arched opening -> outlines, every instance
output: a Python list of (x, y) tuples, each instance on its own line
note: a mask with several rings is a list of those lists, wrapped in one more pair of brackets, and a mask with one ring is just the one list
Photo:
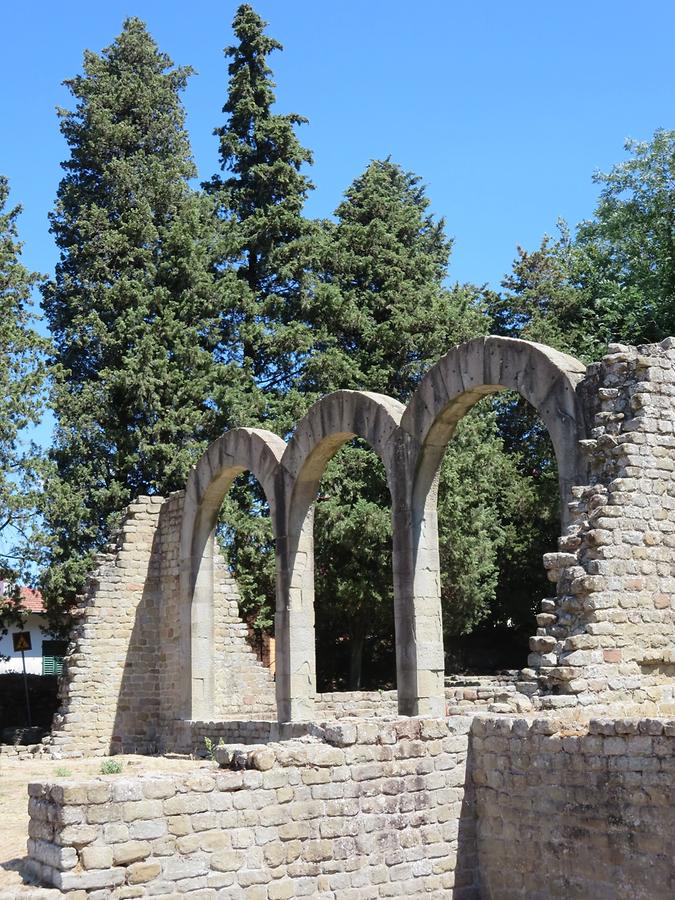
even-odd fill
[[(427, 609), (429, 617), (440, 616), (441, 566), (438, 539), (438, 492), (439, 472), (446, 449), (460, 421), (483, 397), (507, 390), (514, 390), (535, 409), (542, 420), (551, 439), (557, 461), (562, 523), (566, 525), (571, 486), (586, 482), (579, 444), (586, 431), (582, 407), (576, 394), (576, 386), (585, 373), (585, 366), (577, 360), (536, 344), (510, 339), (489, 337), (474, 340), (455, 348), (436, 364), (423, 379), (404, 415), (400, 426), (416, 441), (417, 449), (411, 471), (411, 508), (412, 602), (418, 609)], [(443, 664), (437, 651), (434, 660), (435, 667), (429, 674), (432, 683), (429, 706), (437, 709), (441, 693)]]
[(256, 478), (270, 506), (273, 534), (276, 540), (277, 532), (275, 487), (279, 462), (285, 448), (284, 442), (274, 434), (256, 429), (236, 429), (225, 434), (210, 446), (189, 477), (185, 497), (181, 531), (179, 611), (179, 662), (181, 675), (178, 679), (181, 717), (196, 720), (213, 720), (222, 710), (218, 690), (227, 690), (226, 686), (217, 675), (217, 661), (223, 662), (223, 650), (218, 658), (217, 639), (222, 638), (229, 610), (221, 608), (221, 618), (216, 620), (216, 591), (223, 590), (222, 561), (217, 540), (219, 514), (224, 500), (237, 477), (247, 472)]
[[(283, 462), (284, 473), (289, 478), (290, 490), (288, 504), (287, 552), (288, 568), (286, 578), (287, 606), (277, 614), (278, 676), (288, 679), (284, 692), (288, 700), (285, 711), (288, 718), (313, 718), (316, 690), (315, 615), (315, 571), (313, 526), (317, 497), (321, 503), (321, 484), (329, 462), (343, 446), (358, 437), (379, 456), (386, 475), (386, 483), (390, 492), (399, 422), (404, 409), (399, 402), (380, 395), (353, 391), (341, 391), (326, 396), (315, 404), (299, 424), (289, 443)], [(395, 612), (397, 633), (405, 626)], [(280, 635), (288, 635), (288, 646), (281, 648)], [(287, 671), (280, 672), (282, 657), (288, 660)], [(288, 616), (288, 622), (279, 621), (279, 615)]]
[(393, 691), (396, 686), (391, 526), (391, 500), (385, 468), (379, 457), (362, 440), (352, 440), (343, 445), (328, 463), (322, 477), (314, 513), (316, 655), (317, 659), (317, 691), (318, 695), (348, 691)]
[[(545, 427), (537, 412), (517, 392), (505, 391), (482, 399), (459, 421), (440, 465), (438, 503), (440, 576), (446, 680), (449, 676), (499, 676), (505, 683), (509, 678), (506, 672), (526, 667), (530, 637), (535, 634), (541, 599), (550, 595), (551, 586), (542, 563), (543, 554), (556, 549), (560, 528), (560, 504), (558, 470), (553, 447)], [(452, 683), (458, 688), (463, 684), (455, 678)], [(467, 689), (480, 683), (466, 682)]]

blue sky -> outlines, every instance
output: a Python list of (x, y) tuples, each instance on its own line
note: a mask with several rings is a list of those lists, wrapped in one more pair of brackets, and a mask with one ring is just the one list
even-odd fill
[[(590, 177), (624, 158), (624, 138), (648, 139), (657, 127), (673, 128), (675, 3), (658, 1), (641, 4), (622, 2), (453, 2), (441, 0), (342, 0), (337, 4), (314, 0), (261, 0), (253, 5), (270, 24), (269, 33), (284, 43), (285, 52), (272, 55), (280, 112), (296, 111), (310, 118), (301, 138), (316, 154), (312, 177), (317, 187), (307, 206), (308, 215), (326, 216), (334, 210), (346, 188), (372, 158), (389, 156), (424, 179), (435, 213), (445, 216), (448, 232), (455, 240), (450, 279), (496, 285), (510, 266), (517, 244), (533, 248), (561, 215), (573, 224), (592, 214), (598, 192)], [(49, 273), (57, 257), (46, 223), (67, 151), (58, 129), (55, 106), (70, 106), (69, 94), (60, 82), (80, 71), (84, 48), (99, 51), (116, 37), (126, 15), (141, 16), (162, 48), (179, 64), (191, 64), (197, 71), (184, 95), (194, 154), (202, 179), (210, 176), (217, 166), (217, 144), (211, 130), (221, 122), (227, 75), (222, 48), (230, 42), (235, 3), (108, 0), (104, 3), (67, 1), (9, 4), (3, 13), (3, 139), (0, 143), (0, 172), (10, 177), (12, 200), (25, 206), (20, 226), (28, 266)]]

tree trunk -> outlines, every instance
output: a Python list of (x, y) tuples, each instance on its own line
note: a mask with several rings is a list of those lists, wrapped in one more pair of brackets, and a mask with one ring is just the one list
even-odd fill
[(360, 690), (362, 685), (362, 675), (363, 653), (365, 643), (366, 631), (366, 623), (365, 618), (361, 618), (355, 625), (351, 635), (350, 644), (350, 653), (349, 690)]

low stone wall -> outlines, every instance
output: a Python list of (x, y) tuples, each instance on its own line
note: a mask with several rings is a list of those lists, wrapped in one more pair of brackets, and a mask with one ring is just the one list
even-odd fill
[[(536, 689), (531, 683), (521, 681), (518, 673), (479, 676), (452, 676), (445, 679), (446, 709), (448, 713), (467, 712), (480, 708), (489, 712), (509, 713), (522, 712), (532, 709), (533, 704), (524, 691), (532, 695)], [(398, 713), (397, 691), (350, 691), (321, 693), (315, 697), (316, 719), (352, 717), (396, 717)]]
[(462, 900), (670, 900), (675, 894), (675, 719), (597, 719), (585, 724), (547, 718), (527, 719), (502, 716), (456, 716), (449, 719), (375, 719), (292, 726), (288, 741), (232, 746), (215, 751), (225, 769), (213, 766), (178, 775), (99, 778), (30, 785), (30, 869), (40, 882), (93, 899), (193, 895), (201, 900), (309, 897), (329, 898), (434, 897)]
[(61, 888), (113, 898), (185, 894), (207, 900), (222, 896), (246, 899), (307, 897), (348, 898), (429, 896), (477, 898), (471, 787), (465, 788), (469, 719), (457, 718), (451, 720), (399, 719), (393, 722), (360, 721), (322, 726), (319, 739), (272, 744), (226, 754), (233, 766), (254, 766), (243, 770), (201, 770), (191, 775), (120, 777), (30, 785), (30, 869), (43, 883)]
[(320, 693), (316, 695), (315, 702), (316, 717), (320, 720), (327, 718), (358, 717), (362, 718), (373, 717), (396, 717), (398, 713), (398, 699), (396, 690), (383, 691), (376, 690), (372, 691), (345, 691)]
[(472, 727), (469, 763), (476, 788), (477, 840), (481, 898), (512, 900), (542, 898), (593, 900), (671, 900), (675, 895), (675, 806), (672, 801), (675, 770), (675, 721), (654, 719), (594, 720), (581, 727), (544, 720), (504, 719), (476, 719)]
[[(178, 721), (172, 725), (170, 750), (202, 757), (208, 756), (208, 744), (216, 745), (220, 742), (250, 744), (293, 739), (308, 735), (316, 736), (322, 729), (313, 722), (278, 723), (274, 718), (207, 721)], [(513, 714), (534, 709), (532, 701), (520, 691), (523, 686), (513, 674), (485, 676), (453, 676), (447, 679), (445, 691), (448, 715), (467, 715), (476, 711)], [(397, 691), (346, 691), (317, 694), (315, 701), (316, 719), (321, 722), (333, 720), (372, 718), (385, 719), (397, 719)]]

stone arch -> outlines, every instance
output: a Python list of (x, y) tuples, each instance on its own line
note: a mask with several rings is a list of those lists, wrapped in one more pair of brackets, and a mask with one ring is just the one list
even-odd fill
[(369, 392), (342, 390), (325, 396), (315, 403), (299, 423), (289, 442), (281, 462), (285, 486), (286, 508), (284, 546), (279, 548), (282, 561), (280, 577), (280, 594), (275, 631), (277, 642), (277, 692), (280, 720), (311, 719), (316, 686), (314, 611), (314, 575), (313, 508), (319, 485), (327, 463), (343, 444), (354, 437), (361, 437), (382, 459), (392, 497), (392, 515), (395, 516), (394, 487), (393, 481), (399, 423), (404, 411), (403, 405), (387, 396)]
[(440, 573), (437, 520), (437, 478), (441, 460), (458, 422), (482, 397), (503, 390), (516, 390), (537, 410), (550, 434), (559, 467), (562, 521), (566, 524), (568, 512), (567, 505), (572, 485), (587, 483), (579, 443), (586, 433), (583, 408), (575, 389), (587, 370), (580, 361), (545, 346), (521, 340), (489, 336), (472, 340), (454, 348), (432, 367), (421, 381), (402, 418), (401, 427), (409, 439), (406, 469), (409, 518), (406, 523), (396, 523), (403, 530), (398, 543), (406, 546), (409, 579), (399, 588), (405, 593), (400, 602), (417, 612), (415, 616), (419, 663), (416, 711), (435, 712), (442, 706), (444, 665), (440, 597)]
[(583, 462), (578, 443), (586, 431), (583, 408), (575, 389), (586, 373), (586, 366), (575, 358), (539, 344), (517, 339), (489, 336), (472, 340), (454, 348), (433, 366), (421, 381), (403, 416), (401, 426), (420, 448), (415, 474), (416, 490), (429, 491), (444, 452), (459, 420), (483, 397), (502, 390), (516, 390), (538, 412), (551, 437), (559, 468), (563, 525), (567, 518), (566, 500), (572, 485), (586, 482)]
[(275, 536), (278, 508), (276, 488), (279, 464), (287, 444), (280, 437), (263, 429), (237, 428), (223, 434), (209, 446), (188, 476), (181, 527), (180, 552), (180, 592), (181, 604), (177, 626), (180, 630), (181, 663), (189, 672), (184, 681), (185, 688), (181, 706), (183, 719), (204, 719), (211, 717), (214, 691), (213, 644), (213, 576), (215, 532), (220, 507), (236, 476), (248, 470), (259, 482), (269, 503)]

